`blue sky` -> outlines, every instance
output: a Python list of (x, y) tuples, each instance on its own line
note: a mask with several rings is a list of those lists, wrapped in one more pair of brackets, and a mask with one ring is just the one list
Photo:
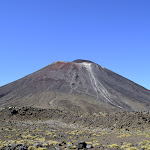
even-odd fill
[(18, 79), (58, 60), (65, 61), (72, 61), (76, 59), (87, 59), (95, 62), (149, 89), (150, 89), (150, 44), (150, 1), (148, 0), (140, 1), (142, 0), (12, 0), (4, 0), (0, 2), (0, 86)]

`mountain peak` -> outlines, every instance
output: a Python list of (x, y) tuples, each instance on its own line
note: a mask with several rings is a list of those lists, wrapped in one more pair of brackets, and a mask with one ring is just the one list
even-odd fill
[(13, 82), (0, 88), (0, 108), (6, 106), (31, 106), (43, 108), (53, 108), (53, 107), (71, 111), (78, 111), (82, 110), (85, 111), (94, 112), (95, 110), (100, 111), (102, 107), (109, 109), (113, 108), (125, 110), (130, 111), (136, 110), (137, 111), (145, 111), (150, 110), (150, 92), (142, 87), (127, 79), (111, 71), (102, 68), (97, 64), (88, 60), (78, 59), (71, 62), (57, 61), (43, 68), (39, 71), (33, 73), (19, 80)]
[(72, 62), (77, 63), (94, 63), (92, 61), (80, 59), (76, 59), (78, 60), (75, 60)]

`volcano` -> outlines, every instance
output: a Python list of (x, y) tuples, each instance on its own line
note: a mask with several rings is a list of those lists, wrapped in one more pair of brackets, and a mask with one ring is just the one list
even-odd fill
[(19, 107), (28, 106), (47, 109), (52, 108), (58, 108), (64, 110), (75, 111), (94, 112), (102, 110), (106, 110), (115, 109), (129, 111), (150, 111), (150, 91), (139, 85), (99, 65), (91, 61), (78, 59), (72, 62), (68, 62), (58, 61), (51, 64), (37, 71), (18, 80), (8, 84), (0, 87), (0, 107), (7, 107), (12, 106)]

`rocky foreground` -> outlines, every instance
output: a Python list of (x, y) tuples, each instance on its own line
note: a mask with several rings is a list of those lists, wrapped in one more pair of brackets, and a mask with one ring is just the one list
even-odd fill
[(18, 108), (3, 108), (0, 112), (0, 149), (3, 150), (54, 150), (87, 149), (96, 150), (102, 149), (131, 150), (146, 150), (150, 149), (150, 116), (149, 112), (114, 112), (116, 111), (110, 113), (106, 112), (100, 112), (97, 114), (81, 114), (80, 112), (76, 113), (70, 113), (63, 111), (55, 109), (40, 109), (28, 107)]

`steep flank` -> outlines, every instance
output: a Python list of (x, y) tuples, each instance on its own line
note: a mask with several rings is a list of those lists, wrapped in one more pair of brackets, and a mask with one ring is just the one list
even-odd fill
[(0, 87), (0, 107), (13, 106), (17, 106), (21, 107), (24, 106), (28, 106), (44, 108), (57, 108), (65, 110), (74, 111), (94, 112), (98, 112), (101, 110), (109, 110), (114, 109), (130, 111), (150, 111), (150, 91), (135, 83), (91, 61), (78, 59), (72, 62), (65, 62), (61, 61), (55, 62), (25, 77), (4, 86)]

